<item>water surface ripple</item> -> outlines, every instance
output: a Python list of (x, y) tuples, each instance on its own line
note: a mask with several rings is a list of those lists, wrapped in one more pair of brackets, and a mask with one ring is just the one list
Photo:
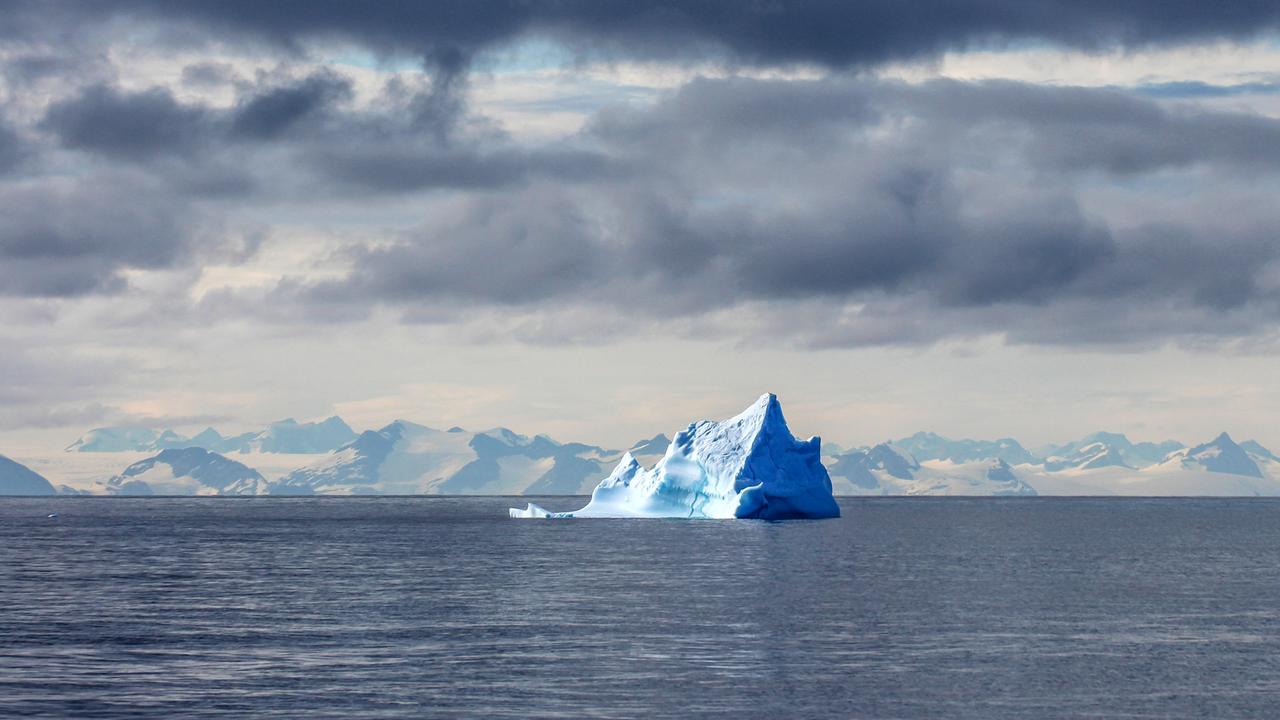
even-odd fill
[[(1036, 718), (1275, 717), (1280, 699), (1280, 502), (1270, 500), (1016, 499), (845, 499), (840, 520), (803, 522), (622, 520), (536, 521), (505, 518), (508, 498), (8, 498), (0, 500), (0, 716), (99, 718), (255, 717)], [(552, 509), (579, 507), (581, 499), (541, 499)]]

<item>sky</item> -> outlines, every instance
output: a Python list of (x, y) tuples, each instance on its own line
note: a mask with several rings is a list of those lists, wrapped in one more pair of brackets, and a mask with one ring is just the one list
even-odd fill
[(497, 427), (619, 447), (704, 417), (728, 417), (766, 391), (778, 392), (795, 431), (850, 446), (928, 430), (956, 437), (1017, 437), (1030, 447), (1108, 429), (1142, 440), (1206, 441), (1222, 430), (1280, 447), (1280, 372), (1280, 6), (1274, 3), (1094, 2), (491, 1), (262, 3), (246, 1), (0, 2), (0, 447), (64, 446), (89, 427), (126, 424), (237, 431), (282, 418), (341, 415), (359, 431), (402, 418), (434, 426)]

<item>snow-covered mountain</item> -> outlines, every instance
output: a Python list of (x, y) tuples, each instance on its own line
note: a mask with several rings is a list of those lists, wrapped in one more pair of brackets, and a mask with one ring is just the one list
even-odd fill
[(884, 479), (902, 480), (911, 481), (921, 466), (909, 452), (897, 450), (885, 442), (868, 449), (852, 451), (844, 454), (832, 456), (834, 460), (829, 469), (834, 482), (843, 479), (853, 485), (855, 494), (878, 494), (884, 486)]
[(1263, 446), (1255, 440), (1249, 440), (1239, 443), (1240, 447), (1253, 457), (1262, 459), (1264, 461), (1275, 462), (1280, 463), (1280, 457), (1267, 448)]
[[(25, 462), (66, 491), (120, 492), (127, 479), (110, 488), (102, 482), (125, 462), (168, 449), (199, 446), (214, 452), (233, 452), (267, 479), (246, 492), (300, 493), (453, 494), (586, 494), (617, 464), (624, 452), (582, 443), (560, 443), (545, 435), (523, 436), (502, 428), (476, 433), (455, 427), (442, 431), (401, 420), (357, 436), (339, 417), (317, 422), (280, 421), (260, 431), (225, 438), (211, 427), (191, 438), (137, 427), (102, 428), (92, 431), (68, 448), (85, 454), (62, 455), (67, 461), (23, 455)], [(1121, 433), (1097, 432), (1077, 441), (1050, 447), (1042, 460), (1015, 440), (954, 440), (922, 431), (897, 442), (845, 451), (824, 442), (825, 461), (837, 494), (1244, 495), (1280, 494), (1280, 457), (1254, 440), (1237, 444), (1225, 433), (1209, 442), (1188, 448), (1175, 441), (1134, 443)], [(641, 467), (651, 467), (663, 459), (673, 440), (661, 434), (636, 442), (628, 451)], [(183, 479), (166, 492), (216, 492), (220, 489)], [(120, 463), (101, 453), (128, 453), (134, 456)]]
[(1265, 477), (1258, 465), (1245, 449), (1233, 441), (1227, 433), (1223, 432), (1212, 441), (1187, 449), (1178, 450), (1170, 454), (1159, 466), (1164, 467), (1180, 467), (1186, 469), (1202, 469), (1212, 472), (1239, 475), (1260, 478)]
[(569, 517), (638, 517), (791, 519), (839, 517), (840, 510), (832, 494), (832, 483), (821, 461), (821, 439), (798, 440), (790, 432), (776, 396), (766, 393), (742, 413), (725, 421), (703, 421), (692, 424), (674, 437), (661, 461), (646, 471), (630, 453), (625, 454), (612, 473), (595, 487), (590, 503), (579, 511), (555, 514), (531, 503), (524, 510), (512, 509), (511, 516), (524, 518)]
[(353, 441), (357, 435), (341, 418), (334, 416), (322, 421), (301, 423), (291, 418), (272, 423), (266, 429), (225, 437), (213, 428), (207, 428), (190, 439), (169, 429), (160, 432), (144, 427), (114, 427), (94, 429), (67, 447), (66, 451), (87, 452), (148, 452), (174, 448), (197, 447), (220, 453), (249, 453), (254, 452), (273, 453), (318, 454), (331, 452)]
[[(272, 423), (263, 431), (248, 433), (223, 439), (212, 448), (225, 453), (235, 452), (244, 453), (253, 452), (307, 454), (329, 453), (342, 447), (357, 439), (357, 435), (340, 417), (334, 416), (322, 421), (301, 423), (291, 418)], [(210, 427), (203, 434), (214, 432)]]
[(67, 452), (112, 452), (143, 451), (151, 449), (159, 436), (155, 431), (145, 427), (127, 426), (99, 428), (91, 430), (66, 448)]
[(921, 462), (929, 460), (947, 460), (957, 463), (964, 463), (998, 458), (1014, 465), (1037, 462), (1038, 458), (1026, 449), (1014, 438), (1002, 438), (994, 441), (961, 439), (954, 440), (929, 432), (918, 432), (911, 436), (892, 442), (892, 446), (908, 453)]
[(266, 480), (255, 470), (214, 452), (192, 447), (165, 449), (155, 456), (129, 465), (125, 470), (105, 482), (106, 493), (122, 495), (254, 495), (266, 493)]
[(1045, 457), (1069, 457), (1080, 454), (1084, 448), (1101, 443), (1112, 449), (1118, 454), (1124, 465), (1135, 468), (1141, 468), (1161, 462), (1171, 453), (1186, 447), (1182, 443), (1171, 440), (1160, 442), (1131, 442), (1124, 434), (1100, 431), (1090, 434), (1079, 440), (1048, 448), (1044, 452)]
[(621, 453), (579, 443), (560, 443), (543, 434), (531, 438), (502, 428), (472, 434), (459, 428), (442, 431), (399, 419), (378, 431), (368, 431), (324, 459), (287, 475), (271, 485), (272, 494), (574, 494), (586, 492)]
[(652, 438), (636, 442), (628, 451), (637, 461), (646, 466), (650, 466), (657, 462), (666, 452), (671, 442), (670, 438), (663, 434), (658, 434)]
[(1070, 468), (1055, 472), (1040, 468), (1027, 468), (1024, 476), (1041, 494), (1058, 495), (1197, 496), (1280, 496), (1280, 464), (1259, 455), (1251, 455), (1224, 433), (1211, 441), (1194, 447), (1173, 451), (1164, 461), (1137, 470), (1119, 467)]
[(829, 458), (833, 484), (838, 494), (871, 495), (965, 495), (1032, 496), (1037, 494), (1034, 488), (1027, 484), (1009, 464), (1000, 458), (991, 458), (973, 461), (929, 460), (921, 462), (904, 450), (888, 444), (880, 444), (868, 449), (857, 450)]
[(1120, 450), (1116, 447), (1103, 442), (1095, 442), (1077, 448), (1073, 448), (1064, 454), (1051, 456), (1044, 461), (1044, 470), (1052, 472), (1070, 469), (1090, 469), (1104, 467), (1119, 467), (1132, 469), (1124, 460)]
[(23, 465), (0, 454), (0, 496), (36, 496), (55, 495), (56, 491), (52, 484), (42, 476)]

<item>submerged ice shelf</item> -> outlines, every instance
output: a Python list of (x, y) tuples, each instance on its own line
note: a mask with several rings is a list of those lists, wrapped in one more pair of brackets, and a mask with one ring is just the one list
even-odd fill
[(555, 513), (531, 503), (524, 509), (510, 509), (510, 517), (525, 518), (741, 518), (778, 519), (839, 517), (839, 508), (832, 494), (832, 483), (820, 458), (820, 438), (798, 440), (790, 432), (775, 394), (765, 394), (737, 417), (718, 422), (700, 420), (676, 435), (663, 458), (651, 469), (645, 470), (628, 452), (612, 473), (596, 487), (587, 506), (575, 512)]

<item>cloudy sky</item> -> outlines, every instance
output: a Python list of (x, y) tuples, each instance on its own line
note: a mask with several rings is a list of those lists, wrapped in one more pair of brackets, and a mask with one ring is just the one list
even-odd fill
[(1280, 446), (1280, 342), (1280, 6), (1274, 3), (1130, 2), (818, 2), (692, 1), (237, 2), (0, 0), (0, 443), (61, 446), (90, 426), (130, 423), (234, 430), (285, 417), (342, 415), (360, 430), (398, 418), (479, 429), (496, 425), (614, 446), (743, 407), (766, 389), (779, 393), (797, 431), (852, 445), (928, 429), (958, 436), (1016, 435), (1030, 445), (1112, 428), (1142, 439), (1204, 440), (1221, 430)]

